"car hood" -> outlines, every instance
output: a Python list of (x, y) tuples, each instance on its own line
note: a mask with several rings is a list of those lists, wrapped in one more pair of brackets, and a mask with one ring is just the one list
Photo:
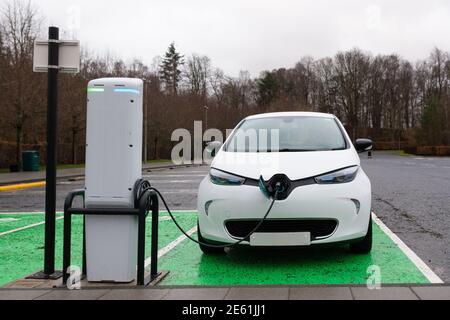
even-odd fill
[(268, 180), (277, 174), (284, 174), (291, 180), (298, 180), (313, 177), (339, 169), (360, 164), (360, 159), (356, 152), (352, 149), (347, 150), (308, 152), (265, 153), (244, 153), (219, 151), (212, 163), (211, 167), (247, 178), (258, 179), (263, 176), (265, 180)]

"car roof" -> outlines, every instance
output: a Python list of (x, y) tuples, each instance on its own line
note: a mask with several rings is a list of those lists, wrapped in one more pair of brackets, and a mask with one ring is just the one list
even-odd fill
[(311, 112), (278, 112), (274, 113), (268, 113), (253, 115), (246, 118), (246, 120), (261, 119), (265, 118), (282, 117), (318, 117), (334, 119), (335, 117), (334, 115), (325, 113)]

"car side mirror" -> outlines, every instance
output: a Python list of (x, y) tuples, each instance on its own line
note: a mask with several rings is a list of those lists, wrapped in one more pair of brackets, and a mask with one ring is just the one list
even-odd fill
[(207, 144), (205, 152), (210, 158), (214, 158), (220, 150), (221, 146), (222, 148), (223, 143), (218, 141), (214, 141), (207, 143)]
[(355, 148), (358, 153), (361, 153), (369, 151), (373, 149), (373, 144), (372, 140), (368, 139), (357, 139), (355, 143)]

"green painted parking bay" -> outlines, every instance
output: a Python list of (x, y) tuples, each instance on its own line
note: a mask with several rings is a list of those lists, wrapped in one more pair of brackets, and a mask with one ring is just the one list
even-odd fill
[[(0, 287), (10, 282), (33, 273), (43, 268), (44, 248), (44, 213), (15, 213), (13, 214), (0, 214), (0, 234)], [(72, 222), (72, 265), (81, 266), (82, 230), (82, 216), (74, 216)], [(167, 216), (160, 217), (160, 230), (159, 245), (161, 249), (179, 237), (179, 232)], [(56, 242), (55, 267), (58, 271), (62, 269), (63, 227), (63, 218), (61, 213), (57, 214), (56, 233)], [(175, 214), (183, 227), (190, 227), (195, 219), (194, 215)], [(151, 234), (149, 225), (146, 243), (148, 244), (146, 250), (146, 256), (150, 256), (150, 252)], [(148, 219), (148, 223), (151, 223), (151, 219)]]
[[(420, 283), (430, 283), (416, 266), (384, 232), (374, 222), (374, 249), (370, 255), (357, 255), (350, 253), (346, 246), (295, 248), (237, 248), (229, 250), (228, 255), (208, 256), (203, 254), (195, 243), (185, 240), (161, 258), (159, 262), (159, 268), (171, 271), (161, 285), (196, 285), (200, 286), (257, 285), (290, 285), (313, 284), (366, 284), (369, 275), (368, 268), (374, 266), (379, 266), (381, 273), (381, 282), (387, 284)], [(195, 213), (185, 213), (192, 216), (192, 226), (195, 222)]]
[[(208, 256), (203, 254), (196, 244), (183, 237), (165, 213), (161, 213), (159, 245), (160, 252), (159, 269), (171, 271), (159, 286), (176, 286), (270, 285), (347, 284), (366, 284), (369, 276), (368, 269), (374, 266), (379, 267), (382, 284), (418, 284), (431, 282), (417, 266), (379, 226), (374, 222), (374, 249), (370, 255), (357, 255), (350, 253), (346, 246), (296, 248), (235, 248), (228, 250), (227, 254), (216, 256)], [(42, 268), (44, 225), (40, 225), (0, 236), (0, 286), (38, 270)], [(34, 224), (43, 221), (43, 214), (25, 215), (12, 214), (0, 216), (4, 219), (0, 233), (22, 227), (25, 223)], [(81, 242), (80, 237), (82, 220), (76, 216), (73, 223), (73, 264), (79, 265), (81, 260)], [(176, 216), (185, 230), (190, 231), (196, 238), (196, 212), (176, 212)], [(56, 267), (61, 269), (62, 243), (62, 218), (57, 223), (57, 247)], [(147, 240), (147, 256), (149, 256), (150, 234)]]

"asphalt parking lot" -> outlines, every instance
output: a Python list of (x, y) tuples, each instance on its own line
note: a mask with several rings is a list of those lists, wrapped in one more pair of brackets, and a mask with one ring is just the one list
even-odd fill
[[(450, 197), (448, 196), (450, 188), (450, 158), (432, 158), (401, 156), (386, 152), (375, 152), (373, 159), (367, 159), (366, 155), (362, 156), (363, 167), (371, 179), (373, 186), (373, 210), (382, 221), (398, 236), (446, 283), (450, 282), (450, 256), (448, 252), (450, 233)], [(208, 171), (208, 167), (191, 167), (168, 170), (156, 170), (145, 173), (145, 177), (164, 194), (171, 208), (175, 210), (191, 210), (196, 208), (196, 197), (198, 185)], [(0, 212), (43, 212), (45, 188), (34, 188), (12, 192), (0, 192)], [(58, 185), (58, 210), (62, 210), (63, 201), (66, 194), (73, 189), (83, 188), (84, 183), (83, 179), (74, 181), (60, 181)]]
[[(172, 169), (160, 169), (144, 172), (143, 178), (151, 181), (152, 185), (162, 192), (171, 208), (175, 210), (191, 210), (196, 208), (197, 192), (198, 187), (203, 178), (208, 174), (208, 167), (204, 166), (200, 167), (195, 167)], [(45, 207), (45, 187), (34, 188), (10, 192), (0, 192), (0, 212), (43, 212)], [(84, 179), (78, 178), (73, 181), (65, 180), (58, 181), (57, 190), (57, 210), (62, 212), (65, 197), (71, 190), (84, 188)]]
[(382, 221), (397, 235), (446, 283), (450, 282), (450, 255), (449, 251), (450, 237), (450, 158), (403, 156), (394, 155), (388, 152), (376, 152), (373, 159), (362, 156), (362, 166), (371, 179), (373, 191), (373, 210)]

